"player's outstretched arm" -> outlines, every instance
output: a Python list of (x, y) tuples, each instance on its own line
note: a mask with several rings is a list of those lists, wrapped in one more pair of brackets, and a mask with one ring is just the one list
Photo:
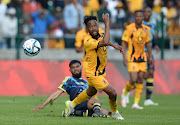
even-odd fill
[(123, 51), (122, 46), (113, 44), (113, 42), (112, 44), (110, 41), (108, 45), (113, 47), (114, 48), (121, 51), (119, 52), (123, 54)]
[(149, 42), (145, 44), (147, 45), (146, 46), (148, 54), (149, 59), (148, 59), (151, 65), (153, 65), (152, 55), (151, 48), (151, 43)]
[(52, 101), (58, 98), (63, 92), (64, 91), (60, 89), (59, 88), (56, 92), (52, 93), (46, 101), (41, 105), (32, 109), (32, 111), (34, 111), (42, 109), (51, 101)]
[(123, 56), (123, 61), (125, 68), (127, 65), (127, 61), (126, 54), (127, 42), (123, 41), (122, 41), (122, 46), (123, 54), (122, 52)]
[(105, 34), (103, 40), (99, 42), (98, 47), (107, 46), (109, 44), (110, 38), (109, 24), (109, 14), (107, 13), (105, 14), (102, 15), (102, 16), (105, 26)]

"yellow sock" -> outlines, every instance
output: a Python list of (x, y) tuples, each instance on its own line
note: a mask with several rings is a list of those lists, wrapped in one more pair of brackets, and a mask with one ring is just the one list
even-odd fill
[(127, 93), (131, 91), (134, 87), (134, 85), (131, 85), (129, 82), (129, 80), (126, 85), (125, 90), (123, 94), (126, 96), (127, 96)]
[(135, 97), (134, 104), (138, 104), (140, 99), (143, 88), (143, 84), (137, 84), (136, 87), (135, 93)]
[(117, 100), (115, 101), (111, 101), (113, 100), (108, 99), (109, 104), (111, 108), (112, 112), (117, 112), (117, 108), (118, 108), (117, 104)]
[(89, 96), (88, 96), (86, 91), (88, 90), (85, 90), (85, 91), (79, 94), (71, 103), (73, 107), (74, 107), (79, 104), (85, 101), (89, 98), (91, 97)]

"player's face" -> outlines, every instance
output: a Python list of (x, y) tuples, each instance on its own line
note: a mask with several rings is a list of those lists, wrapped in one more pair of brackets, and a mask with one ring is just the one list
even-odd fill
[(144, 20), (143, 13), (141, 12), (137, 12), (134, 17), (135, 19), (135, 23), (140, 25), (141, 23), (142, 25), (143, 18)]
[(75, 63), (71, 65), (70, 68), (70, 72), (71, 72), (73, 77), (78, 78), (82, 77), (81, 76), (82, 69), (80, 64), (79, 63)]
[(96, 20), (91, 20), (89, 21), (88, 21), (87, 25), (87, 29), (90, 34), (93, 38), (97, 38), (99, 34), (99, 28), (98, 24)]
[(149, 20), (149, 19), (151, 15), (151, 9), (150, 8), (146, 8), (145, 10), (144, 8), (144, 18), (145, 20)]

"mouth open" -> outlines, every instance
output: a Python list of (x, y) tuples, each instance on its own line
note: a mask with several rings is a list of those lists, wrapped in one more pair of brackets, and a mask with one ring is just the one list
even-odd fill
[(96, 31), (92, 32), (94, 35), (97, 35), (98, 33), (99, 32)]

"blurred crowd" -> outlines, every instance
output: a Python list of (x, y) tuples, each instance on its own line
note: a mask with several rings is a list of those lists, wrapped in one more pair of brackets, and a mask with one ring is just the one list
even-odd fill
[[(151, 20), (156, 26), (156, 30), (157, 34), (160, 38), (162, 34), (161, 27), (161, 11), (165, 15), (164, 22), (165, 22), (163, 26), (165, 30), (164, 35), (168, 40), (169, 36), (180, 36), (180, 0), (0, 0), (0, 48), (12, 48), (16, 47), (17, 43), (17, 36), (21, 37), (21, 42), (33, 36), (35, 38), (41, 42), (43, 47), (46, 40), (48, 48), (54, 48), (58, 49), (69, 48), (74, 48), (75, 36), (76, 32), (84, 27), (83, 20), (84, 16), (88, 16), (92, 15), (98, 17), (99, 26), (104, 30), (104, 26), (102, 18), (102, 13), (109, 13), (110, 17), (110, 29), (111, 41), (118, 44), (120, 40), (124, 30), (125, 26), (133, 22), (134, 21), (133, 14), (136, 10), (142, 10), (144, 6), (148, 6), (152, 8), (152, 13)], [(174, 39), (174, 45), (177, 49), (180, 43), (180, 39)], [(73, 36), (65, 37), (69, 34)], [(47, 36), (52, 36), (48, 39)]]

